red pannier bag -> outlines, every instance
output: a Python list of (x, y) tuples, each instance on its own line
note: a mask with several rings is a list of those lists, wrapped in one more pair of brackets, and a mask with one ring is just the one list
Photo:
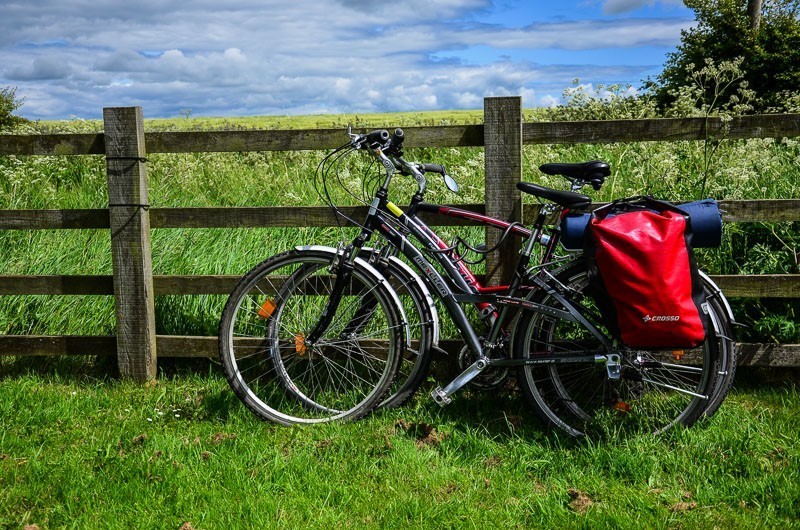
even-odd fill
[(590, 219), (585, 251), (588, 262), (589, 292), (595, 299), (613, 336), (632, 348), (663, 349), (694, 348), (704, 341), (708, 324), (704, 293), (691, 246), (691, 227), (689, 217), (670, 204), (647, 197), (619, 200), (595, 211)]

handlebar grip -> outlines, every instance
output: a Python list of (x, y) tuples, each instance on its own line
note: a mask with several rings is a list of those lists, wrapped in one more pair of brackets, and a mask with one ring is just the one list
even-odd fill
[(377, 130), (371, 132), (366, 135), (366, 140), (371, 144), (377, 143), (382, 144), (389, 140), (390, 136), (388, 130)]
[(444, 166), (439, 164), (421, 164), (422, 171), (427, 173), (430, 172), (437, 173), (442, 175), (446, 175), (446, 170)]
[(400, 128), (396, 128), (392, 135), (391, 142), (391, 146), (396, 149), (399, 149), (402, 145), (404, 141), (404, 131)]

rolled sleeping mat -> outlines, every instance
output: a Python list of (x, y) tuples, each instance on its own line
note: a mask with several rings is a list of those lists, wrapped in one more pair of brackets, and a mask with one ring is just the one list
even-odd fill
[[(692, 230), (692, 248), (712, 248), (720, 246), (722, 233), (722, 218), (717, 201), (711, 198), (675, 205), (689, 216)], [(562, 217), (560, 224), (561, 232), (561, 244), (568, 250), (582, 250), (585, 232), (591, 218), (591, 213), (568, 213)]]

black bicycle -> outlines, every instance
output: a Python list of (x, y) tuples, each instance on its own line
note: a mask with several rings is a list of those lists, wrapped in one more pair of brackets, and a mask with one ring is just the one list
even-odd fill
[[(326, 157), (319, 170), (324, 183), (344, 156), (362, 149), (371, 154), (383, 168), (380, 179), (370, 192), (369, 211), (363, 222), (348, 219), (362, 228), (352, 241), (337, 248), (306, 245), (269, 258), (246, 274), (232, 293), (223, 312), (220, 327), (220, 354), (224, 370), (235, 393), (259, 417), (285, 424), (357, 419), (378, 406), (400, 404), (419, 387), (438, 341), (438, 316), (434, 299), (439, 300), (464, 342), (465, 370), (445, 387), (437, 387), (431, 395), (441, 406), (450, 402), (455, 391), (487, 374), (515, 370), (520, 388), (541, 419), (573, 435), (620, 429), (661, 432), (677, 425), (689, 426), (704, 415), (713, 415), (729, 390), (737, 360), (730, 328), (734, 318), (720, 290), (704, 275), (707, 314), (712, 325), (702, 346), (688, 351), (630, 350), (611, 336), (593, 299), (586, 295), (587, 272), (579, 253), (560, 251), (558, 227), (547, 227), (546, 218), (564, 208), (577, 212), (590, 206), (591, 198), (576, 192), (588, 184), (599, 190), (610, 170), (601, 162), (551, 165), (549, 169), (570, 179), (573, 191), (555, 190), (523, 182), (518, 188), (544, 201), (532, 228), (485, 217), (479, 221), (525, 238), (513, 279), (506, 287), (481, 287), (459, 255), (458, 245), (447, 245), (416, 215), (422, 211), (441, 211), (441, 207), (423, 203), (427, 173), (447, 174), (441, 166), (411, 163), (403, 158), (401, 130), (391, 136), (386, 130), (351, 136), (349, 142)], [(397, 173), (413, 177), (418, 188), (405, 212), (389, 199), (390, 184)], [(470, 305), (479, 308), (480, 323), (472, 323), (465, 309)], [(378, 250), (367, 246), (374, 237), (387, 244)]]

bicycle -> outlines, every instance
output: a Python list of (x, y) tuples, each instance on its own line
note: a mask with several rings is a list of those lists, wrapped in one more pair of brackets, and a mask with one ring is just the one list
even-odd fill
[[(402, 134), (398, 129), (392, 137), (385, 131), (350, 136), (352, 140), (326, 157), (320, 168), (355, 150), (366, 149), (381, 163), (386, 172), (375, 192), (359, 235), (348, 245), (338, 247), (302, 247), (266, 260), (246, 274), (227, 302), (220, 325), (220, 351), (223, 367), (234, 392), (260, 417), (286, 424), (359, 418), (380, 404), (406, 349), (414, 343), (404, 307), (388, 279), (364, 258), (378, 254), (364, 247), (376, 232), (412, 264), (419, 274), (402, 271), (420, 316), (414, 330), (419, 336), (414, 365), (424, 365), (436, 343), (436, 322), (432, 297), (440, 299), (475, 361), (446, 387), (437, 387), (432, 395), (440, 406), (449, 403), (454, 393), (489, 368), (516, 368), (520, 387), (541, 419), (577, 437), (597, 427), (614, 428), (621, 424), (659, 433), (678, 424), (689, 426), (703, 415), (711, 415), (727, 393), (726, 376), (736, 355), (725, 325), (731, 318), (718, 298), (707, 305), (713, 327), (702, 348), (670, 359), (661, 352), (628, 351), (606, 333), (592, 301), (584, 295), (586, 273), (578, 259), (552, 260), (560, 236), (557, 230), (545, 234), (545, 217), (563, 208), (574, 210), (588, 207), (591, 199), (574, 191), (589, 183), (598, 188), (607, 174), (607, 165), (551, 165), (573, 181), (573, 191), (560, 191), (520, 182), (520, 189), (547, 201), (530, 230), (507, 222), (504, 231), (528, 237), (510, 285), (481, 292), (476, 280), (465, 273), (462, 261), (416, 215), (426, 188), (425, 172), (447, 173), (439, 166), (409, 163), (402, 158)], [(407, 213), (388, 200), (389, 185), (396, 172), (413, 176), (419, 186)], [(460, 305), (481, 304), (489, 328), (484, 338), (479, 336)], [(534, 244), (545, 248), (539, 265), (528, 267)], [(384, 255), (398, 270), (400, 261)], [(503, 221), (485, 221), (503, 227)]]

